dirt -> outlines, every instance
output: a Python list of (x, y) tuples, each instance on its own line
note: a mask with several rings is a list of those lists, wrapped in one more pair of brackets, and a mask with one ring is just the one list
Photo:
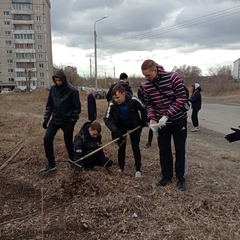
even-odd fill
[[(187, 191), (183, 192), (179, 191), (176, 186), (177, 182), (176, 178), (165, 187), (156, 187), (155, 183), (161, 179), (158, 151), (156, 139), (153, 139), (152, 147), (148, 149), (143, 148), (147, 142), (148, 128), (143, 129), (141, 141), (142, 165), (142, 179), (135, 179), (135, 168), (131, 149), (128, 139), (126, 158), (126, 173), (121, 175), (117, 174), (117, 144), (108, 145), (104, 150), (107, 156), (113, 159), (114, 164), (109, 171), (103, 168), (97, 167), (92, 171), (75, 172), (68, 164), (62, 133), (58, 132), (54, 141), (57, 166), (57, 171), (43, 175), (38, 171), (47, 164), (43, 147), (43, 138), (45, 131), (41, 126), (48, 92), (43, 91), (37, 91), (33, 93), (17, 93), (0, 95), (0, 166), (4, 164), (19, 148), (24, 147), (4, 170), (0, 171), (0, 240), (43, 239), (60, 240), (71, 239), (105, 240), (114, 239), (147, 239), (151, 240), (168, 239), (175, 240), (196, 239), (230, 239), (235, 240), (240, 239), (240, 192), (239, 183), (240, 159), (239, 142), (229, 143), (224, 139), (224, 135), (202, 128), (200, 132), (188, 132), (188, 160)], [(106, 100), (97, 100), (98, 114), (98, 119), (102, 124), (103, 144), (111, 141), (110, 132), (105, 126), (102, 119), (107, 107)], [(75, 135), (86, 120), (86, 95), (81, 93), (82, 111), (80, 118), (75, 128)]]

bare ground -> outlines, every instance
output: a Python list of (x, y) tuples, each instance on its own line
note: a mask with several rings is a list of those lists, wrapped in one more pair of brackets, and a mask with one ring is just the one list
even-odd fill
[[(78, 239), (102, 240), (117, 239), (146, 239), (157, 240), (162, 239), (181, 240), (190, 239), (195, 240), (230, 239), (235, 240), (240, 239), (240, 190), (239, 186), (240, 158), (239, 142), (230, 144), (225, 140), (223, 135), (203, 128), (199, 133), (188, 133), (188, 156), (189, 170), (187, 180), (187, 191), (181, 193), (176, 186), (177, 180), (173, 179), (172, 183), (164, 187), (155, 187), (156, 182), (161, 179), (157, 144), (155, 138), (150, 149), (143, 148), (147, 141), (148, 127), (143, 130), (141, 142), (142, 158), (142, 179), (134, 179), (135, 170), (132, 152), (128, 143), (126, 162), (126, 173), (122, 175), (117, 175), (117, 146), (113, 144), (106, 147), (105, 154), (113, 159), (115, 165), (108, 171), (100, 167), (92, 171), (76, 172), (68, 166), (67, 156), (61, 131), (57, 134), (54, 145), (58, 171), (43, 175), (38, 172), (47, 163), (45, 157), (43, 146), (43, 138), (45, 130), (41, 128), (47, 93), (40, 91), (30, 93), (0, 95), (0, 166), (22, 146), (24, 147), (13, 160), (0, 174), (0, 239), (4, 240), (49, 239), (53, 240)], [(81, 100), (83, 107), (80, 119), (75, 128), (75, 134), (86, 119), (86, 95), (81, 94)], [(106, 100), (98, 100), (98, 120), (101, 121), (106, 109)], [(103, 125), (103, 144), (110, 141), (110, 131)], [(84, 222), (88, 225), (88, 230), (83, 227)], [(132, 218), (133, 213), (137, 214), (137, 218)]]

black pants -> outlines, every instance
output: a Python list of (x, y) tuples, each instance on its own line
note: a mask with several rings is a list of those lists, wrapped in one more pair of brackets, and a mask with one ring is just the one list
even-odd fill
[(150, 128), (149, 130), (148, 137), (148, 143), (151, 144), (152, 142), (153, 136), (153, 132)]
[(199, 126), (198, 115), (199, 109), (192, 109), (192, 113), (191, 117), (192, 123), (194, 127), (198, 127)]
[[(130, 134), (131, 145), (134, 157), (135, 163), (136, 171), (140, 171), (141, 167), (141, 155), (139, 146), (140, 140), (140, 135), (141, 133), (138, 129)], [(118, 161), (120, 169), (124, 170), (125, 163), (126, 147), (126, 138), (125, 141), (122, 142), (120, 139), (118, 142), (119, 149), (118, 152)], [(123, 134), (127, 133), (127, 130), (132, 130), (134, 127), (132, 125), (122, 124), (118, 126), (119, 131)]]
[(180, 179), (186, 177), (187, 169), (187, 150), (186, 152), (187, 144), (187, 121), (185, 118), (184, 120), (180, 120), (175, 123), (166, 126), (159, 130), (158, 144), (160, 152), (159, 151), (160, 157), (160, 163), (162, 171), (162, 177), (169, 180), (173, 178), (173, 158), (172, 153), (171, 142), (172, 136), (174, 144), (176, 155), (175, 167), (176, 177)]
[(55, 158), (54, 154), (53, 141), (56, 134), (59, 129), (63, 129), (62, 130), (64, 134), (64, 140), (67, 151), (68, 151), (69, 159), (73, 160), (74, 159), (73, 150), (73, 135), (74, 127), (71, 125), (58, 125), (51, 122), (50, 122), (46, 131), (44, 138), (44, 147), (47, 160), (48, 158), (49, 165), (55, 165)]

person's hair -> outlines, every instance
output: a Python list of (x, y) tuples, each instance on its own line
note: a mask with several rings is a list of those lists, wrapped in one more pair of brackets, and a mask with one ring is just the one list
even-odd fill
[(90, 88), (88, 92), (88, 94), (93, 94), (94, 93), (94, 89)]
[(117, 84), (113, 87), (112, 92), (112, 96), (116, 95), (117, 92), (122, 93), (126, 92), (125, 91), (125, 89), (122, 85), (118, 84)]
[(95, 130), (99, 133), (101, 133), (101, 125), (98, 121), (93, 121), (90, 125), (90, 127), (94, 132)]
[(128, 75), (125, 73), (121, 73), (119, 79), (120, 77), (120, 80), (128, 79)]
[(157, 65), (153, 60), (149, 59), (147, 60), (146, 60), (142, 63), (141, 70), (154, 70), (155, 69)]

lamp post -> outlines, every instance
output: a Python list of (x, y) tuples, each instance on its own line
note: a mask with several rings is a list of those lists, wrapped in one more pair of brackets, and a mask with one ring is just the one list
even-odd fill
[(114, 68), (113, 66), (114, 74), (114, 82), (115, 80), (115, 64), (111, 61), (109, 61), (113, 64)]
[(95, 20), (94, 27), (94, 48), (95, 52), (94, 50), (95, 56), (95, 87), (96, 91), (98, 89), (97, 74), (97, 45), (96, 41), (97, 37), (96, 30), (96, 23), (108, 17), (106, 14), (105, 16), (100, 19), (96, 21)]

